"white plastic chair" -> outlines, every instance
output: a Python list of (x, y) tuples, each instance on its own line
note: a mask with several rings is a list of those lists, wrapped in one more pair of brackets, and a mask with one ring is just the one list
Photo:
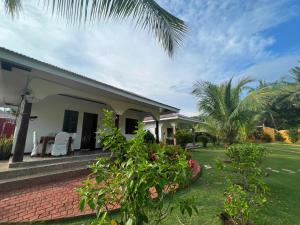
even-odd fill
[(55, 140), (54, 143), (51, 148), (51, 155), (54, 156), (67, 155), (67, 148), (68, 142), (70, 135), (69, 133), (64, 132), (60, 132), (55, 136)]

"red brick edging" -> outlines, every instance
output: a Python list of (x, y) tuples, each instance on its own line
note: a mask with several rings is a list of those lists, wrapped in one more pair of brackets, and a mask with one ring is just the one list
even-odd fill
[[(0, 223), (8, 223), (40, 221), (55, 220), (92, 215), (96, 214), (91, 209), (87, 208), (82, 212), (79, 209), (80, 195), (73, 190), (77, 187), (79, 187), (86, 178), (86, 176), (78, 178), (74, 178), (69, 180), (46, 184), (4, 193), (0, 193)], [(192, 168), (192, 180), (195, 181), (200, 175), (201, 171), (201, 167), (195, 160), (195, 162)], [(111, 211), (118, 209), (118, 206), (109, 208)]]

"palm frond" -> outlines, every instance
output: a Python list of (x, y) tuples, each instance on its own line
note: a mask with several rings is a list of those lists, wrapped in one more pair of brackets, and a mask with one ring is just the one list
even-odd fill
[(205, 115), (220, 119), (224, 119), (224, 115), (226, 114), (226, 110), (225, 108), (223, 99), (224, 99), (223, 95), (223, 91), (216, 85), (212, 83), (205, 81), (199, 81), (194, 84), (192, 94), (199, 98), (198, 99), (198, 105), (199, 109), (203, 111)]
[(276, 85), (267, 86), (251, 92), (241, 101), (240, 102), (238, 106), (232, 114), (232, 118), (236, 116), (240, 113), (244, 111), (249, 111), (256, 112), (264, 110), (273, 99), (283, 93), (288, 93), (290, 90), (285, 86), (287, 85), (278, 85), (280, 84)]
[(13, 18), (17, 17), (18, 15), (19, 17), (19, 14), (22, 8), (21, 0), (5, 0), (4, 3), (4, 7), (6, 11), (6, 13), (10, 15)]
[(290, 71), (296, 84), (300, 85), (300, 68), (299, 66), (295, 66), (295, 67), (290, 70), (292, 71)]
[(176, 47), (180, 45), (187, 29), (187, 27), (182, 20), (174, 16), (161, 7), (153, 0), (45, 0), (47, 6), (52, 9), (53, 14), (65, 19), (70, 23), (80, 23), (112, 20), (121, 21), (125, 19), (130, 19), (139, 28), (152, 32), (169, 55), (172, 56)]

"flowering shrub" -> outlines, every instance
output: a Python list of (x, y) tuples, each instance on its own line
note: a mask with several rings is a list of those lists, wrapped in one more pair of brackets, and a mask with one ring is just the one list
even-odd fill
[[(82, 211), (86, 205), (97, 212), (97, 219), (94, 223), (98, 225), (105, 224), (135, 225), (152, 224), (160, 224), (171, 212), (170, 207), (165, 206), (164, 200), (167, 195), (174, 194), (177, 188), (189, 182), (188, 169), (189, 166), (187, 156), (177, 148), (172, 148), (172, 157), (170, 158), (171, 148), (159, 145), (147, 145), (144, 141), (145, 132), (142, 124), (139, 124), (135, 137), (129, 141), (119, 143), (114, 135), (119, 136), (119, 131), (112, 127), (113, 123), (105, 123), (110, 127), (105, 127), (105, 132), (99, 132), (100, 135), (109, 133), (111, 141), (104, 142), (104, 147), (108, 148), (113, 145), (116, 159), (100, 158), (96, 163), (91, 166), (92, 172), (84, 183), (84, 186), (78, 189), (82, 197), (80, 205)], [(113, 206), (120, 206), (120, 218), (112, 220), (107, 213), (108, 209)], [(196, 210), (185, 204), (180, 207), (188, 210), (189, 214)], [(105, 121), (113, 120), (113, 115), (110, 113), (106, 113)], [(156, 196), (156, 201), (153, 201), (153, 196)], [(155, 195), (152, 191), (155, 190)]]
[(190, 159), (189, 162), (188, 160), (189, 166), (190, 168), (194, 168), (195, 164), (195, 160)]
[(223, 162), (219, 161), (219, 166), (224, 172), (229, 184), (225, 192), (224, 212), (229, 215), (234, 224), (241, 225), (245, 225), (249, 223), (249, 219), (251, 215), (265, 205), (267, 201), (266, 196), (268, 193), (268, 188), (263, 178), (264, 174), (260, 166), (266, 156), (266, 149), (262, 146), (250, 143), (246, 143), (242, 144), (236, 144), (232, 145), (227, 149), (226, 154), (230, 159), (230, 163), (225, 166)]

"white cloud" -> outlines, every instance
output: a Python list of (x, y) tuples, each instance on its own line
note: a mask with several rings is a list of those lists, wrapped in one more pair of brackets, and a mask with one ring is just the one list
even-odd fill
[[(132, 91), (150, 98), (181, 108), (183, 113), (190, 115), (197, 113), (196, 99), (190, 93), (192, 85), (195, 80), (204, 79), (219, 82), (235, 74), (247, 73), (266, 78), (274, 78), (273, 74), (274, 66), (280, 67), (282, 73), (293, 64), (298, 56), (297, 54), (281, 56), (267, 50), (271, 45), (276, 44), (276, 37), (265, 36), (260, 33), (291, 18), (296, 8), (286, 7), (288, 0), (267, 0), (247, 1), (225, 0), (221, 1), (197, 0), (184, 1), (180, 0), (159, 0), (161, 4), (186, 20), (189, 26), (189, 31), (183, 47), (177, 51), (174, 59), (169, 59), (151, 35), (134, 29), (128, 23), (118, 24), (99, 24), (92, 27), (83, 28), (69, 27), (60, 22), (53, 19), (32, 1), (26, 1), (24, 16), (15, 22), (7, 17), (1, 16), (0, 23), (0, 45), (7, 48), (88, 76), (97, 80)], [(3, 13), (2, 5), (0, 9)]]

